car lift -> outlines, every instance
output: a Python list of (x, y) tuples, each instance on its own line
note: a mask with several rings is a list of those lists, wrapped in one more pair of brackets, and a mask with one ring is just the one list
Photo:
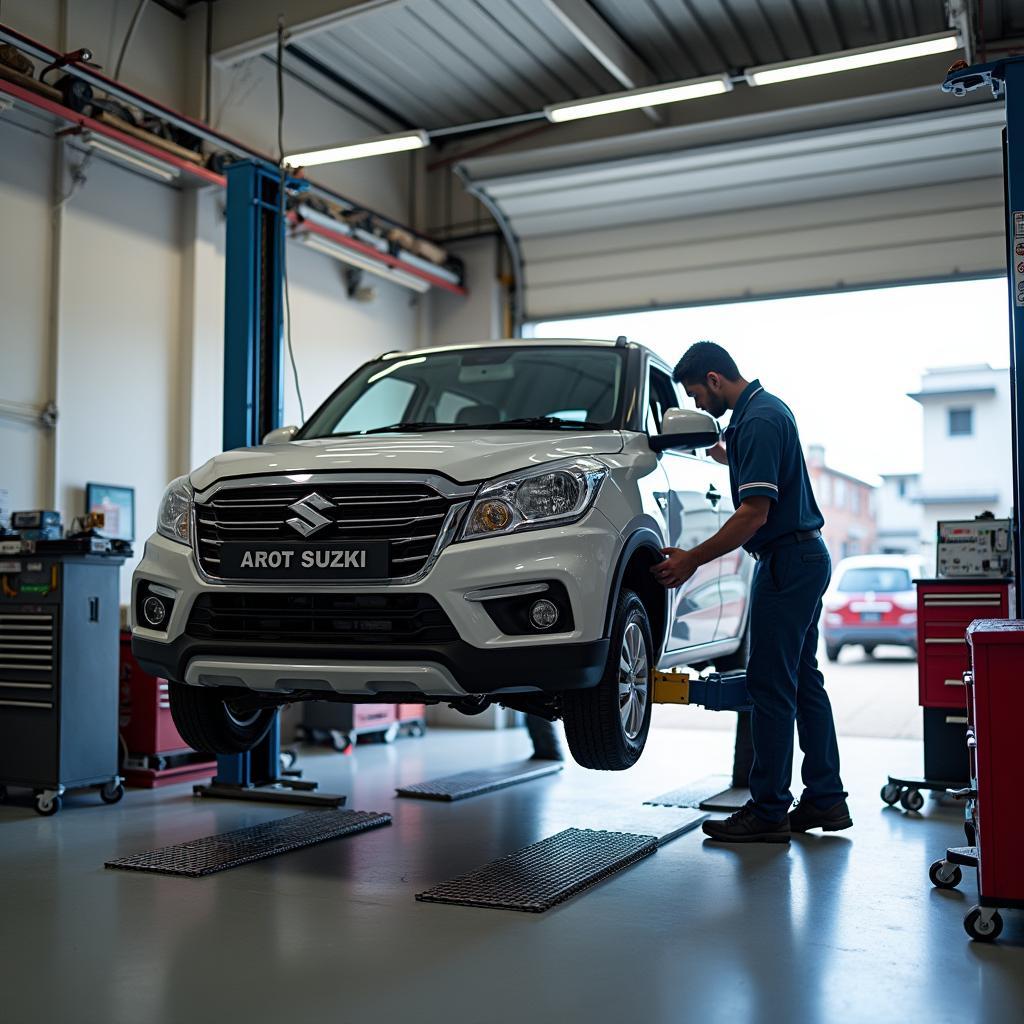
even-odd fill
[[(293, 178), (283, 179), (279, 167), (261, 161), (243, 160), (227, 167), (226, 276), (223, 427), (223, 450), (259, 445), (267, 432), (281, 425), (283, 414), (283, 281), (285, 229), (281, 191), (301, 192), (308, 184)], [(346, 797), (315, 792), (318, 783), (299, 780), (299, 772), (281, 772), (280, 714), (277, 710), (267, 736), (249, 753), (217, 756), (217, 774), (210, 784), (193, 787), (196, 796), (340, 807)]]
[[(1024, 57), (1008, 57), (997, 61), (971, 66), (960, 60), (951, 67), (942, 86), (942, 91), (961, 97), (978, 88), (990, 88), (994, 97), (1004, 99), (1006, 121), (1002, 134), (1007, 271), (1009, 292), (1012, 455), (1014, 507), (1013, 519), (1014, 551), (1015, 606), (1011, 614), (1022, 619), (1021, 568), (1021, 519), (1022, 500), (1020, 456), (1023, 442), (1020, 411), (1024, 393)], [(948, 791), (950, 796), (965, 801), (965, 829), (969, 846), (948, 848), (944, 859), (932, 864), (929, 873), (932, 883), (940, 889), (954, 889), (960, 881), (961, 866), (980, 868), (970, 803), (978, 795), (970, 788)], [(979, 878), (979, 895), (984, 901), (968, 913), (964, 924), (972, 938), (991, 940), (998, 936), (1002, 924), (992, 894), (981, 894)]]

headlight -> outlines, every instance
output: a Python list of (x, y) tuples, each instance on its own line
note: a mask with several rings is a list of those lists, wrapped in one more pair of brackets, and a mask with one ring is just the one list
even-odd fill
[(498, 479), (482, 485), (466, 519), (460, 539), (466, 540), (570, 523), (579, 519), (590, 509), (608, 470), (594, 459), (579, 458)]
[(187, 544), (190, 542), (190, 525), (193, 491), (186, 475), (176, 479), (169, 484), (163, 495), (159, 508), (157, 530), (159, 534), (172, 540)]

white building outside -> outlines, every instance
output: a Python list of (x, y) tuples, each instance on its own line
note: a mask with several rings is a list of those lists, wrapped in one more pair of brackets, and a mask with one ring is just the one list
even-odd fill
[(877, 523), (876, 548), (879, 553), (916, 555), (921, 553), (924, 512), (920, 499), (921, 473), (902, 473), (898, 474), (881, 474), (882, 484), (875, 493)]
[[(970, 519), (984, 511), (992, 511), (998, 518), (1010, 517), (1012, 502), (1012, 477), (1009, 369), (994, 369), (988, 364), (930, 369), (922, 377), (921, 390), (909, 396), (921, 404), (923, 411), (923, 466), (916, 500), (921, 510), (921, 548), (926, 574), (935, 572), (935, 541), (936, 523), (943, 520)], [(909, 513), (899, 502), (890, 502), (894, 523), (909, 523)], [(892, 489), (898, 499), (899, 484)]]

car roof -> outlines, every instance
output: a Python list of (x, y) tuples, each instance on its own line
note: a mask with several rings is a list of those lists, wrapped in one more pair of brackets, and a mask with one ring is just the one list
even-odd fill
[(381, 359), (394, 359), (483, 348), (508, 347), (588, 347), (611, 348), (623, 347), (648, 351), (647, 347), (638, 342), (628, 341), (621, 343), (614, 339), (545, 338), (541, 339), (512, 339), (486, 340), (475, 342), (389, 352), (382, 355)]
[(875, 554), (867, 555), (850, 556), (840, 561), (836, 569), (836, 573), (854, 568), (905, 568), (911, 570), (919, 570), (922, 563), (922, 557), (918, 555)]

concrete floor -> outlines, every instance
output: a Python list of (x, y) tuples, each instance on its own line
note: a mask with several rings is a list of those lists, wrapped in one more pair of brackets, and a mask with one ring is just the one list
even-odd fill
[(514, 759), (527, 752), (524, 732), (432, 731), (425, 739), (360, 747), (352, 757), (310, 751), (301, 758), (308, 777), (350, 797), (350, 808), (391, 811), (394, 826), (195, 880), (103, 870), (103, 860), (295, 813), (277, 806), (193, 800), (188, 787), (131, 792), (119, 806), (103, 807), (92, 793), (70, 798), (57, 818), (39, 818), (26, 802), (0, 807), (0, 972), (3, 1021), (173, 1024), (233, 1021), (428, 1022), (677, 1021), (842, 1022), (1020, 1020), (1024, 1017), (1024, 914), (1008, 912), (1002, 939), (992, 947), (969, 943), (960, 922), (972, 902), (973, 876), (956, 893), (935, 892), (926, 880), (929, 862), (963, 838), (958, 811), (929, 802), (921, 816), (882, 806), (877, 793), (885, 774), (918, 770), (921, 746), (910, 741), (850, 739), (841, 742), (856, 828), (838, 835), (804, 837), (787, 846), (720, 847), (691, 832), (587, 893), (543, 915), (415, 903), (415, 893), (572, 824), (618, 826), (640, 814), (642, 800), (729, 766), (730, 738), (726, 732), (658, 729), (638, 767), (623, 774), (588, 773), (571, 765), (560, 775), (453, 805), (393, 799), (393, 786)]

